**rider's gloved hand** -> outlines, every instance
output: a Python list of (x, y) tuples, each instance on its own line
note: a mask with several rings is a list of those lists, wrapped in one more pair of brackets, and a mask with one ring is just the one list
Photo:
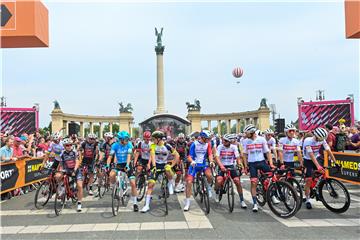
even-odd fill
[(210, 162), (210, 167), (215, 167), (215, 163), (214, 162)]
[(128, 163), (127, 163), (125, 167), (125, 168), (128, 172), (130, 169), (130, 167)]
[(195, 167), (196, 165), (196, 163), (197, 162), (193, 161), (189, 164), (191, 164), (191, 166)]
[(318, 171), (320, 172), (324, 172), (324, 169), (320, 164), (317, 168)]
[(220, 166), (220, 170), (223, 172), (227, 171), (225, 170), (227, 169), (223, 166)]

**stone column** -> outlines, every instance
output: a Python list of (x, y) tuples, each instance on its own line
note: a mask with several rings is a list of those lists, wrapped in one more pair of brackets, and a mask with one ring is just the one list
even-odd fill
[(90, 133), (94, 133), (94, 127), (92, 122), (88, 123), (90, 124)]
[(52, 133), (59, 132), (63, 127), (63, 112), (59, 109), (55, 109), (51, 112), (50, 116), (51, 114), (52, 123), (51, 121), (52, 129)]
[(241, 121), (240, 119), (237, 119), (236, 128), (236, 132), (237, 134), (240, 133), (240, 129)]
[(113, 123), (111, 121), (109, 124), (109, 130), (112, 134), (113, 132)]
[(212, 131), (211, 126), (211, 120), (206, 121), (208, 122), (208, 130)]
[(99, 138), (103, 138), (103, 124), (101, 121), (99, 124), (99, 136), (100, 134)]
[(85, 136), (84, 129), (84, 123), (82, 122), (80, 122), (80, 134), (79, 132), (80, 137), (85, 137), (84, 134)]
[(227, 129), (227, 133), (230, 133), (231, 131), (231, 119), (230, 119), (226, 120), (227, 125), (226, 123)]
[(222, 134), (221, 131), (221, 120), (218, 120), (217, 128), (218, 130), (218, 134), (221, 135)]
[(130, 135), (131, 133), (130, 124), (132, 123), (134, 119), (132, 115), (132, 113), (120, 113), (119, 130), (122, 131), (127, 131)]
[(156, 51), (157, 65), (157, 108), (155, 112), (155, 114), (165, 113), (164, 92), (164, 86), (163, 59), (164, 46), (156, 46), (155, 51)]
[(64, 136), (68, 136), (69, 134), (69, 126), (68, 121), (64, 120), (63, 123), (64, 128), (63, 135)]

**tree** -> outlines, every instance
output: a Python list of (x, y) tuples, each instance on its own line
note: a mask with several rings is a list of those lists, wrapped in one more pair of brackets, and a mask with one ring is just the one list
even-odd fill
[(226, 127), (226, 123), (225, 122), (221, 122), (221, 126), (220, 124), (221, 128), (221, 133), (218, 133), (218, 129), (217, 126), (213, 128), (213, 131), (214, 133), (222, 135), (226, 133), (227, 128)]
[(139, 127), (136, 127), (132, 128), (132, 138), (138, 138), (139, 136)]

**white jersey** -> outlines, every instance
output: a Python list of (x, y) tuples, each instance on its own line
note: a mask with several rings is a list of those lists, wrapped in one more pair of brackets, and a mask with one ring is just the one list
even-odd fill
[(237, 146), (232, 144), (228, 147), (226, 147), (222, 144), (220, 144), (217, 148), (217, 155), (224, 166), (229, 166), (234, 165), (236, 158), (238, 158), (240, 155)]
[(265, 153), (269, 152), (269, 150), (266, 139), (264, 137), (258, 136), (253, 140), (248, 138), (244, 140), (244, 153), (248, 155), (248, 162), (256, 162), (265, 160), (264, 155)]
[(279, 150), (282, 151), (283, 155), (283, 158), (284, 162), (293, 162), (294, 160), (294, 155), (295, 151), (300, 151), (300, 141), (294, 138), (291, 139), (287, 137), (284, 137), (279, 140)]
[(268, 146), (270, 150), (275, 150), (276, 148), (276, 141), (272, 136), (267, 142)]
[(313, 152), (315, 158), (319, 157), (319, 151), (322, 144), (325, 150), (330, 150), (330, 148), (326, 141), (324, 140), (320, 142), (316, 141), (314, 137), (309, 137), (305, 139), (303, 143), (303, 155), (305, 159), (310, 160), (311, 160), (310, 154), (309, 153)]

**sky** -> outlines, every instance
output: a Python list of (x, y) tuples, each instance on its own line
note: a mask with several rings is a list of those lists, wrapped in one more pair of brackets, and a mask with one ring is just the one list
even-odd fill
[[(120, 3), (115, 1), (99, 2), (79, 1), (75, 2), (44, 1), (49, 13), (50, 48), (33, 48), (1, 49), (1, 93), (6, 97), (8, 107), (32, 107), (34, 103), (40, 103), (40, 127), (47, 126), (51, 120), (50, 113), (53, 107), (53, 101), (57, 99), (64, 113), (113, 116), (118, 114), (118, 102), (132, 103), (134, 109), (135, 125), (151, 116), (156, 108), (156, 57), (154, 49), (156, 42), (154, 27), (163, 27), (165, 96), (165, 108), (169, 112), (186, 118), (187, 111), (185, 102), (199, 98), (203, 113), (222, 113), (254, 110), (258, 108), (262, 97), (266, 97), (268, 104), (276, 104), (277, 112), (289, 122), (297, 120), (297, 97), (315, 100), (315, 90), (325, 90), (325, 98), (329, 100), (344, 99), (350, 94), (355, 94), (355, 117), (360, 120), (359, 107), (359, 40), (345, 39), (345, 22), (343, 2), (195, 2)], [(241, 67), (245, 73), (238, 84), (232, 74), (233, 67)]]

